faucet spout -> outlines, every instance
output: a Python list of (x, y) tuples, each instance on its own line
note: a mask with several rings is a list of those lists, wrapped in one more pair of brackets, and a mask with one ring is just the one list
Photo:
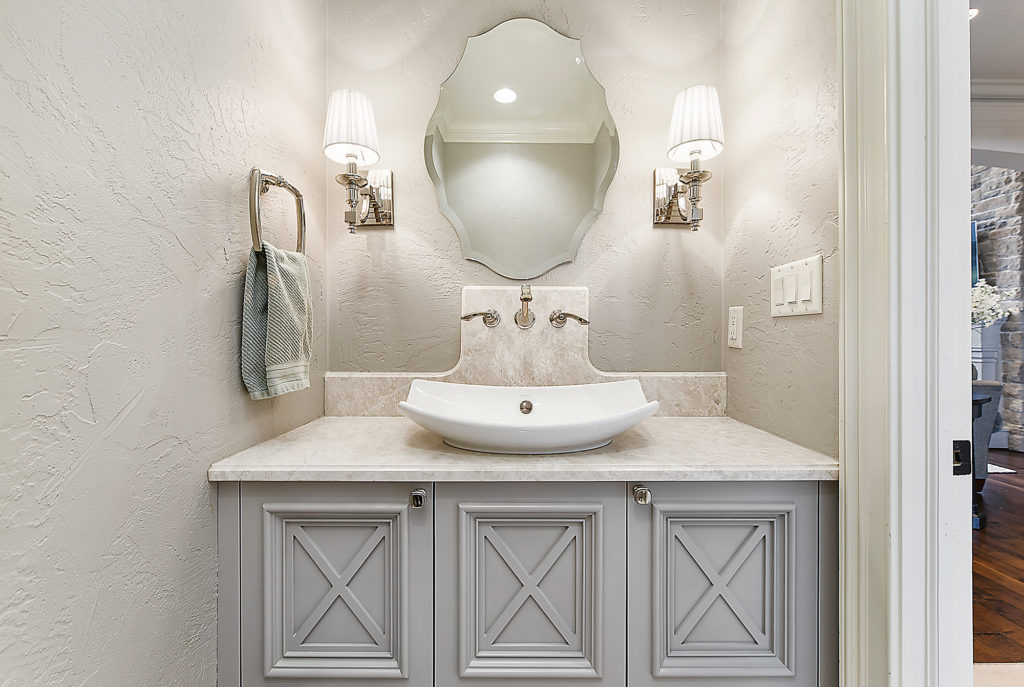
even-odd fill
[(514, 319), (518, 327), (522, 329), (527, 329), (533, 326), (536, 319), (535, 314), (530, 311), (529, 305), (533, 298), (530, 285), (522, 285), (521, 290), (521, 309), (516, 312)]

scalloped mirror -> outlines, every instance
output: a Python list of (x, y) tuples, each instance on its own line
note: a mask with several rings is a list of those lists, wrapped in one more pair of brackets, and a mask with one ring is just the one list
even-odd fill
[(605, 195), (618, 163), (619, 143), (604, 91), (587, 66), (578, 40), (563, 36), (541, 22), (523, 18), (506, 21), (483, 34), (468, 39), (465, 53), (451, 76), (441, 86), (439, 101), (427, 127), (424, 148), (426, 164), (436, 189), (441, 210), (452, 223), (460, 239), (465, 259), (478, 261), (504, 277), (530, 279), (574, 258), (583, 236), (602, 209)]

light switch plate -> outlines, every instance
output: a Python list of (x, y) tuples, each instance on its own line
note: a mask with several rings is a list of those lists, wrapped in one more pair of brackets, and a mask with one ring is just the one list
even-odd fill
[(771, 290), (771, 316), (776, 317), (822, 313), (823, 263), (821, 254), (810, 258), (771, 268), (770, 278)]
[(727, 340), (729, 348), (742, 348), (743, 314), (743, 306), (730, 306), (728, 313), (728, 335)]

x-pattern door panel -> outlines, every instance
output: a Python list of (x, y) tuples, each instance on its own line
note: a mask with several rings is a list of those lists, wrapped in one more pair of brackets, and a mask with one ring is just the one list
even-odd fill
[[(264, 604), (265, 626), (271, 630), (267, 642), (267, 669), (270, 676), (286, 672), (281, 669), (325, 666), (332, 656), (341, 676), (355, 664), (363, 668), (373, 668), (392, 677), (405, 677), (408, 670), (399, 635), (404, 618), (401, 607), (407, 581), (402, 567), (406, 532), (406, 507), (402, 505), (312, 504), (264, 504), (266, 578)], [(327, 659), (313, 662), (302, 659)]]
[(629, 687), (667, 687), (705, 684), (711, 678), (718, 687), (739, 687), (753, 684), (810, 687), (818, 684), (817, 602), (818, 598), (818, 500), (816, 483), (646, 483), (653, 495), (652, 505), (631, 504), (627, 510), (628, 531)]
[[(577, 519), (551, 520), (529, 518), (488, 520), (471, 511), (464, 511), (464, 517), (473, 521), (465, 526), (475, 529), (475, 539), (465, 551), (475, 556), (466, 564), (476, 571), (467, 582), (475, 586), (477, 616), (471, 620), (475, 628), (475, 656), (511, 656), (531, 649), (564, 656), (585, 657), (584, 644), (592, 645), (592, 637), (585, 637), (579, 630), (593, 625), (593, 618), (587, 617), (587, 605), (574, 604), (569, 610), (557, 608), (548, 591), (572, 599), (582, 592), (592, 608), (594, 591), (590, 583), (597, 576), (585, 554), (593, 548), (593, 519), (599, 516), (599, 509)], [(554, 534), (557, 539), (530, 570), (502, 535), (517, 529), (525, 529), (540, 539), (545, 534)], [(520, 588), (496, 614), (490, 613), (487, 603), (492, 580), (506, 571), (511, 572)], [(513, 636), (513, 622), (523, 617), (535, 605), (540, 612), (534, 616), (543, 619), (532, 638)], [(552, 571), (557, 566), (569, 566), (571, 579), (556, 588)]]
[(668, 503), (654, 506), (654, 584), (653, 607), (655, 614), (653, 650), (656, 676), (792, 675), (791, 612), (794, 549), (791, 532), (795, 504), (791, 503)]
[[(684, 612), (672, 618), (672, 632), (669, 643), (669, 655), (681, 655), (681, 649), (721, 648), (726, 642), (720, 639), (716, 641), (701, 641), (697, 635), (698, 626), (717, 603), (723, 602), (741, 630), (738, 640), (733, 640), (736, 645), (745, 648), (750, 644), (758, 648), (766, 648), (769, 644), (768, 630), (772, 627), (773, 605), (769, 603), (770, 595), (762, 593), (756, 594), (759, 614), (748, 612), (747, 606), (738, 598), (737, 589), (730, 586), (740, 571), (755, 555), (759, 559), (755, 565), (762, 570), (765, 583), (758, 593), (771, 586), (774, 569), (769, 567), (770, 557), (765, 553), (773, 551), (774, 533), (770, 522), (760, 522), (734, 518), (728, 523), (698, 518), (670, 518), (665, 522), (668, 538), (665, 544), (667, 563), (668, 579), (678, 581), (686, 576), (678, 572), (678, 552), (673, 550), (678, 546), (707, 581), (707, 587), (695, 603), (689, 606), (683, 605)], [(695, 539), (691, 530), (702, 526), (710, 530), (727, 528), (744, 533), (740, 544), (723, 567), (712, 561)], [(664, 606), (666, 611), (680, 607), (677, 599), (681, 591), (674, 583), (667, 586), (668, 598)]]
[[(495, 687), (506, 685), (546, 687), (570, 678), (584, 679), (583, 684), (621, 687), (625, 679), (621, 617), (624, 610), (622, 546), (624, 539), (624, 485), (438, 484), (437, 611), (437, 656), (438, 684), (477, 683)], [(446, 575), (453, 565), (458, 575)]]
[(242, 504), (242, 684), (248, 687), (294, 687), (316, 683), (372, 684), (376, 687), (427, 687), (433, 684), (432, 643), (429, 630), (433, 625), (433, 531), (432, 500), (428, 497), (423, 508), (410, 508), (409, 492), (417, 487), (431, 489), (432, 485), (402, 484), (347, 485), (337, 484), (251, 484), (244, 485)]
[[(594, 632), (599, 616), (600, 566), (594, 561), (602, 516), (600, 504), (478, 504), (460, 506), (460, 529), (462, 533), (460, 602), (462, 629), (460, 662), (463, 676), (509, 676), (509, 666), (519, 665), (514, 672), (556, 670), (595, 675), (600, 651)], [(553, 598), (570, 602), (558, 608)]]

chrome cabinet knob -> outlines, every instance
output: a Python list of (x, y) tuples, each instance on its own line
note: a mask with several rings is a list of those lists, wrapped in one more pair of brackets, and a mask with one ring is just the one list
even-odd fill
[(426, 490), (422, 489), (415, 489), (410, 493), (409, 502), (411, 507), (415, 509), (423, 508), (427, 494)]
[(652, 493), (649, 489), (642, 485), (633, 485), (633, 496), (636, 503), (640, 505), (649, 505), (652, 500)]

